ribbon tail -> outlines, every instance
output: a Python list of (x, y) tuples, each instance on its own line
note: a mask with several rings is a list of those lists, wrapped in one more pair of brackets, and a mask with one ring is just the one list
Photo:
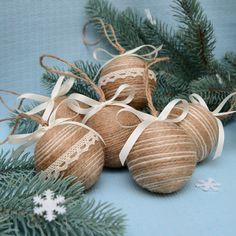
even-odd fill
[(224, 128), (222, 123), (217, 117), (216, 119), (218, 124), (219, 130), (218, 144), (217, 145), (214, 156), (213, 156), (212, 160), (214, 160), (220, 157), (222, 153), (224, 145), (224, 139), (225, 139), (224, 135), (225, 137), (224, 132)]
[(130, 136), (123, 147), (119, 155), (120, 161), (123, 166), (131, 150), (138, 139), (142, 133), (150, 124), (154, 122), (153, 120), (145, 120), (136, 127), (136, 128)]

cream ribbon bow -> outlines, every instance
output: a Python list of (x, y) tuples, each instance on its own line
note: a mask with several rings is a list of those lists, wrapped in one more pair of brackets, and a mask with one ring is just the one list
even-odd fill
[[(125, 107), (125, 108), (130, 106), (126, 105), (128, 104), (133, 100), (135, 92), (133, 87), (129, 85), (125, 84), (123, 84), (118, 88), (116, 92), (112, 98), (104, 102), (100, 102), (88, 97), (81, 94), (71, 94), (67, 99), (71, 101), (67, 103), (69, 104), (67, 105), (71, 108), (70, 109), (79, 114), (84, 114), (85, 116), (81, 122), (85, 124), (88, 120), (89, 119), (103, 108), (108, 105), (112, 105)], [(129, 93), (127, 97), (123, 100), (118, 101), (116, 100), (119, 96), (125, 89), (129, 89)], [(81, 102), (91, 107), (88, 108), (81, 108), (81, 107), (78, 102)], [(76, 103), (73, 101), (77, 101)]]
[[(157, 57), (160, 50), (162, 50), (163, 45), (162, 45), (157, 48), (155, 46), (146, 44), (148, 45), (142, 45), (131, 50), (125, 52), (125, 53), (117, 55), (112, 54), (106, 50), (102, 48), (96, 48), (93, 53), (93, 56), (95, 60), (100, 61), (106, 61), (100, 68), (94, 78), (95, 81), (97, 77), (98, 77), (102, 69), (108, 64), (115, 59), (118, 58), (130, 55), (140, 58), (146, 61), (150, 61)], [(98, 57), (98, 53), (99, 53), (102, 52), (112, 58), (107, 61), (99, 58)], [(138, 51), (145, 48), (149, 48), (153, 50), (152, 51), (146, 54), (138, 54)]]
[(62, 103), (67, 102), (63, 100), (53, 112), (49, 118), (47, 127), (45, 126), (40, 125), (37, 130), (32, 133), (26, 134), (18, 134), (9, 136), (8, 142), (12, 144), (23, 144), (21, 147), (24, 149), (37, 142), (46, 132), (54, 127), (62, 125), (74, 125), (85, 128), (90, 131), (91, 131), (97, 135), (101, 140), (104, 144), (104, 140), (103, 139), (96, 131), (84, 124), (74, 121), (70, 120), (73, 118), (60, 118), (56, 119), (56, 114), (57, 110)]
[[(26, 93), (21, 95), (18, 99), (31, 99), (35, 101), (42, 103), (31, 110), (27, 112), (25, 112), (25, 114), (30, 115), (36, 114), (44, 110), (45, 110), (43, 115), (42, 118), (43, 120), (48, 121), (49, 118), (54, 108), (55, 104), (55, 99), (62, 96), (66, 95), (70, 90), (72, 87), (75, 80), (75, 78), (70, 78), (63, 83), (65, 76), (60, 76), (55, 85), (53, 89), (50, 97), (45, 96), (31, 93)], [(18, 111), (21, 112), (23, 111)]]
[(199, 104), (206, 108), (206, 109), (212, 113), (213, 116), (215, 116), (218, 126), (219, 132), (218, 140), (214, 155), (212, 159), (214, 160), (221, 156), (223, 150), (225, 137), (224, 132), (224, 128), (222, 123), (220, 119), (218, 118), (219, 116), (228, 115), (235, 113), (236, 113), (236, 111), (222, 112), (220, 112), (224, 106), (228, 101), (230, 98), (236, 95), (236, 92), (234, 92), (227, 96), (218, 106), (215, 110), (211, 112), (209, 109), (206, 103), (200, 95), (194, 93), (189, 96), (190, 101), (194, 104)]
[[(117, 118), (118, 120), (118, 115), (122, 112), (130, 112), (137, 116), (142, 122), (140, 123), (132, 133), (124, 145), (119, 155), (120, 161), (123, 166), (131, 150), (138, 139), (143, 132), (148, 126), (157, 121), (161, 121), (168, 122), (176, 123), (181, 121), (187, 116), (189, 109), (189, 104), (186, 100), (180, 99), (176, 99), (172, 101), (163, 109), (163, 110), (158, 117), (155, 117), (151, 115), (138, 111), (130, 107), (129, 108), (125, 108), (121, 110), (117, 113)], [(183, 112), (177, 117), (172, 119), (168, 119), (168, 117), (172, 110), (178, 103), (182, 103), (183, 105)]]

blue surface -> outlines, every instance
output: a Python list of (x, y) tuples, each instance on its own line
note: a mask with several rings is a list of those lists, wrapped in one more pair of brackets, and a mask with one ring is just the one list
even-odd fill
[[(155, 195), (144, 191), (134, 184), (127, 170), (117, 171), (105, 170), (96, 186), (87, 195), (105, 201), (113, 202), (116, 207), (122, 208), (128, 219), (127, 236), (134, 236), (214, 236), (236, 236), (236, 230), (235, 220), (236, 216), (236, 186), (235, 182), (236, 174), (236, 133), (236, 121), (226, 126), (226, 138), (225, 147), (222, 157), (215, 161), (207, 161), (197, 167), (192, 179), (184, 189), (178, 193), (166, 196)], [(0, 88), (11, 89), (21, 92), (28, 92), (47, 93), (40, 85), (39, 79), (43, 71), (38, 64), (39, 55), (46, 52), (55, 54), (71, 61), (77, 59), (92, 60), (91, 50), (87, 49), (82, 43), (81, 36), (81, 29), (86, 20), (84, 9), (86, 1), (70, 0), (51, 1), (47, 0), (0, 0)], [(236, 0), (221, 1), (217, 0), (202, 1), (202, 4), (214, 25), (217, 39), (217, 48), (215, 52), (218, 57), (222, 56), (225, 51), (232, 50), (236, 51), (235, 41), (236, 35)], [(116, 6), (122, 9), (128, 6), (137, 7), (143, 14), (145, 8), (150, 8), (153, 14), (163, 19), (167, 22), (173, 23), (169, 7), (171, 0), (150, 0), (144, 1), (134, 0), (113, 1)], [(193, 186), (198, 179), (203, 179), (211, 177), (222, 184), (220, 192), (203, 192)], [(7, 134), (7, 127), (1, 125), (0, 138)], [(0, 116), (6, 115), (0, 106)], [(7, 149), (8, 144), (2, 148)]]

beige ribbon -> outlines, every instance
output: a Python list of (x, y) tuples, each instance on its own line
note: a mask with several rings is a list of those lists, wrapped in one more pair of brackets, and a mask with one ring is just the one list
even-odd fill
[(104, 144), (104, 141), (102, 137), (94, 130), (86, 125), (75, 121), (72, 121), (73, 118), (60, 118), (56, 119), (56, 114), (57, 110), (62, 103), (64, 103), (64, 101), (63, 100), (53, 112), (49, 118), (47, 126), (44, 126), (40, 125), (37, 130), (32, 133), (26, 134), (22, 134), (10, 135), (8, 139), (8, 142), (12, 144), (23, 144), (22, 147), (24, 149), (35, 143), (49, 130), (54, 127), (62, 125), (76, 125), (85, 128), (90, 131), (91, 131), (97, 135), (102, 141)]
[[(27, 112), (25, 112), (25, 114), (30, 115), (36, 114), (42, 111), (44, 111), (44, 113), (42, 117), (43, 120), (48, 121), (49, 118), (54, 108), (55, 104), (55, 100), (59, 97), (66, 95), (70, 90), (74, 84), (75, 78), (71, 78), (67, 79), (63, 84), (63, 80), (65, 79), (65, 76), (60, 76), (55, 85), (53, 89), (50, 97), (45, 96), (31, 93), (26, 93), (19, 96), (19, 99), (31, 99), (38, 102), (41, 102), (41, 104), (35, 107), (31, 110)], [(20, 113), (23, 111), (19, 111)]]
[[(159, 47), (158, 48), (152, 45), (148, 45), (148, 44), (146, 45), (142, 45), (131, 50), (125, 52), (125, 53), (117, 55), (112, 54), (106, 50), (102, 48), (96, 48), (93, 53), (93, 57), (98, 61), (106, 61), (100, 68), (94, 78), (95, 81), (97, 77), (98, 77), (102, 69), (108, 64), (112, 61), (117, 58), (123, 57), (131, 55), (142, 59), (146, 61), (151, 61), (158, 56), (159, 51), (162, 49), (163, 45), (162, 45)], [(112, 58), (107, 61), (99, 58), (98, 57), (98, 53), (99, 53), (102, 52)], [(152, 51), (146, 54), (138, 54), (138, 51), (145, 48), (149, 48), (153, 50)]]
[(190, 101), (194, 104), (199, 104), (201, 105), (213, 114), (213, 116), (215, 116), (218, 126), (219, 130), (219, 133), (217, 145), (215, 151), (215, 155), (214, 153), (213, 160), (214, 160), (221, 156), (223, 150), (225, 137), (224, 133), (224, 129), (223, 125), (221, 121), (218, 117), (220, 116), (229, 115), (235, 113), (236, 113), (236, 111), (222, 112), (220, 112), (224, 106), (229, 100), (231, 98), (236, 95), (236, 92), (234, 92), (227, 96), (218, 106), (215, 110), (211, 112), (208, 107), (206, 103), (200, 95), (194, 93), (189, 96)]
[[(81, 94), (71, 94), (68, 98), (68, 105), (70, 109), (79, 114), (84, 114), (85, 116), (81, 122), (85, 124), (88, 120), (89, 119), (103, 108), (107, 106), (108, 105), (112, 105), (119, 106), (127, 108), (129, 103), (133, 100), (135, 92), (133, 87), (129, 85), (125, 84), (123, 84), (118, 88), (116, 92), (112, 98), (104, 102), (100, 102), (90, 98)], [(129, 89), (129, 93), (127, 97), (123, 100), (119, 100), (119, 101), (116, 100), (119, 96), (125, 89)], [(79, 101), (89, 106), (89, 108), (83, 108), (79, 105)], [(74, 100), (75, 101), (77, 102), (75, 104)]]
[[(122, 112), (130, 112), (137, 116), (142, 122), (140, 123), (132, 133), (124, 145), (119, 155), (120, 161), (123, 166), (131, 150), (138, 139), (143, 132), (148, 126), (157, 121), (161, 121), (175, 123), (182, 121), (187, 115), (189, 110), (189, 104), (186, 100), (180, 99), (176, 99), (172, 101), (163, 109), (163, 110), (158, 117), (155, 117), (151, 115), (138, 111), (130, 107), (129, 108), (125, 108), (121, 110), (117, 113), (117, 120), (119, 115)], [(177, 117), (172, 119), (168, 119), (168, 117), (172, 110), (178, 103), (182, 103), (183, 105), (183, 112)]]

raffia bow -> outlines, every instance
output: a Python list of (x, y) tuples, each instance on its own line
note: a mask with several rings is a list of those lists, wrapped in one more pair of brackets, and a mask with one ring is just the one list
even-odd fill
[[(175, 123), (182, 121), (187, 115), (189, 110), (189, 105), (187, 101), (182, 99), (175, 99), (168, 104), (159, 115), (158, 117), (141, 112), (136, 110), (132, 108), (125, 108), (121, 110), (117, 113), (117, 120), (119, 115), (122, 112), (129, 112), (135, 115), (142, 121), (136, 128), (132, 133), (126, 142), (121, 151), (119, 155), (120, 160), (123, 166), (131, 150), (140, 136), (148, 126), (155, 122), (159, 121)], [(174, 118), (168, 118), (172, 110), (178, 103), (182, 103), (183, 105), (183, 111), (178, 117)]]
[(234, 92), (227, 96), (218, 106), (215, 110), (211, 112), (208, 107), (206, 103), (200, 95), (194, 93), (189, 96), (190, 101), (194, 104), (199, 104), (205, 108), (212, 113), (213, 116), (215, 116), (218, 126), (219, 132), (218, 140), (214, 155), (212, 159), (214, 160), (221, 156), (223, 150), (224, 144), (225, 135), (224, 134), (224, 128), (222, 122), (218, 117), (231, 114), (236, 113), (236, 111), (221, 112), (221, 111), (224, 106), (229, 100), (231, 98), (236, 95), (236, 92)]
[(71, 77), (68, 79), (63, 83), (63, 81), (65, 78), (65, 76), (60, 76), (55, 85), (51, 93), (51, 96), (49, 97), (41, 95), (30, 93), (26, 93), (19, 96), (19, 99), (30, 99), (42, 103), (31, 110), (25, 113), (25, 114), (30, 115), (36, 114), (42, 111), (44, 111), (42, 118), (43, 120), (48, 121), (49, 118), (54, 108), (56, 99), (67, 94), (73, 86), (75, 80), (76, 79)]
[[(89, 119), (103, 108), (108, 105), (112, 105), (124, 107), (128, 108), (127, 104), (128, 104), (133, 100), (135, 92), (133, 87), (129, 85), (125, 84), (124, 84), (119, 87), (114, 95), (111, 99), (104, 101), (100, 102), (90, 98), (81, 94), (71, 94), (67, 99), (72, 101), (68, 103), (68, 107), (69, 105), (70, 109), (79, 114), (84, 114), (85, 116), (82, 121), (82, 123), (86, 123)], [(119, 101), (116, 100), (119, 96), (125, 89), (129, 89), (129, 93), (127, 97), (123, 100), (119, 100)], [(88, 108), (81, 108), (81, 107), (78, 102), (81, 102), (91, 107)], [(78, 101), (76, 103), (72, 102), (74, 101)]]

